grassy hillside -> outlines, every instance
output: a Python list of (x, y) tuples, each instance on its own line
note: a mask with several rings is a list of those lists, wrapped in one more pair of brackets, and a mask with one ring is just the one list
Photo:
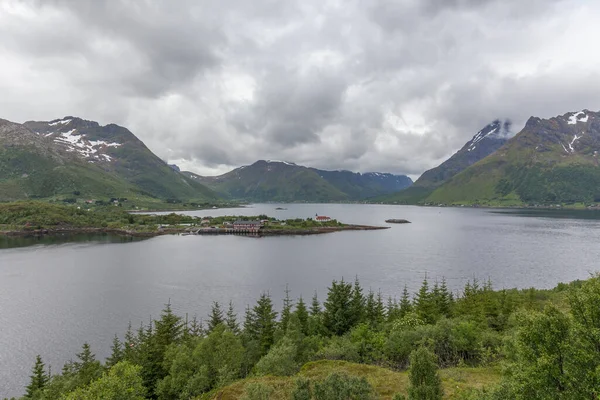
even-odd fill
[(202, 202), (218, 199), (217, 194), (201, 184), (175, 171), (155, 155), (134, 135), (126, 129), (113, 124), (101, 126), (95, 122), (72, 117), (48, 122), (30, 122), (19, 124), (0, 119), (0, 202), (35, 198), (58, 199), (79, 196), (90, 199), (128, 198), (143, 203), (159, 203), (168, 200)]
[(588, 117), (585, 122), (569, 123), (569, 114), (547, 120), (532, 118), (521, 132), (495, 153), (484, 159), (457, 175), (435, 190), (425, 201), (428, 202), (450, 204), (477, 204), (499, 206), (561, 204), (565, 205), (577, 203), (591, 204), (600, 201), (600, 170), (598, 156), (600, 145), (600, 132), (594, 122), (598, 117), (597, 113), (587, 112)]
[(318, 202), (341, 201), (348, 200), (349, 196), (339, 190), (322, 178), (314, 171), (304, 167), (278, 162), (260, 161), (250, 166), (242, 167), (218, 177), (200, 177), (195, 175), (197, 180), (219, 193), (233, 199), (243, 199), (253, 201), (271, 201), (284, 202), (303, 201)]
[[(269, 400), (285, 400), (292, 399), (292, 394), (298, 378), (307, 378), (313, 381), (320, 381), (333, 373), (340, 373), (352, 376), (366, 378), (373, 388), (378, 399), (391, 400), (395, 394), (399, 393), (404, 395), (408, 394), (409, 379), (406, 371), (395, 371), (378, 366), (331, 360), (323, 360), (306, 363), (296, 375), (289, 377), (283, 377), (269, 376), (244, 379), (226, 387), (200, 397), (203, 400), (235, 400), (243, 398), (249, 385), (260, 384), (274, 389)], [(440, 373), (446, 399), (454, 399), (472, 389), (480, 389), (497, 384), (501, 378), (501, 370), (497, 367), (479, 367), (475, 368), (461, 367), (442, 369)]]
[(291, 202), (297, 201), (314, 202), (327, 202), (354, 201), (361, 200), (384, 193), (394, 192), (411, 184), (412, 180), (405, 176), (380, 173), (368, 173), (362, 174), (349, 171), (327, 171), (301, 166), (291, 163), (279, 161), (267, 161), (261, 160), (251, 165), (241, 167), (222, 175), (214, 177), (203, 177), (190, 172), (183, 172), (188, 176), (204, 184), (226, 197), (251, 201), (268, 201)]
[(373, 201), (380, 202), (403, 204), (418, 204), (438, 201), (437, 197), (428, 198), (434, 190), (457, 175), (472, 165), (483, 159), (496, 151), (507, 142), (507, 137), (510, 136), (510, 121), (504, 121), (496, 120), (485, 127), (476, 134), (458, 151), (440, 165), (424, 172), (412, 186), (397, 193), (377, 198)]

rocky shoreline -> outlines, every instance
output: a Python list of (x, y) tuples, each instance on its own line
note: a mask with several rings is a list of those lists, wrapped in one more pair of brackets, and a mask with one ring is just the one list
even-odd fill
[[(193, 233), (189, 227), (179, 228), (164, 228), (153, 231), (139, 231), (123, 229), (107, 228), (91, 228), (93, 227), (79, 228), (66, 227), (64, 228), (25, 230), (20, 230), (0, 231), (0, 235), (17, 237), (36, 236), (67, 234), (75, 234), (104, 233), (124, 236), (141, 237), (149, 238), (163, 235), (176, 234), (201, 235), (210, 234), (233, 234), (231, 233)], [(353, 225), (346, 225), (337, 227), (324, 227), (301, 229), (264, 229), (253, 236), (278, 236), (301, 235), (310, 235), (330, 233), (342, 231), (360, 231), (390, 229), (389, 227), (381, 226)], [(241, 233), (239, 235), (249, 235)]]

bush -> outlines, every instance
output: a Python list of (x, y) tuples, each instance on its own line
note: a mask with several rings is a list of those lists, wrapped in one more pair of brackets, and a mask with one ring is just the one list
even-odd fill
[(345, 374), (333, 373), (321, 382), (316, 382), (314, 388), (314, 400), (337, 400), (341, 399), (356, 400), (367, 400), (375, 398), (372, 387), (364, 377), (360, 378), (349, 376)]
[(263, 357), (259, 361), (255, 366), (255, 370), (258, 375), (266, 375), (289, 376), (298, 371), (298, 365), (295, 359), (297, 352), (297, 347), (288, 337), (284, 337), (281, 341), (271, 348), (269, 352)]
[(274, 391), (272, 387), (259, 383), (251, 383), (247, 385), (245, 394), (242, 400), (269, 400), (271, 396)]
[(437, 372), (437, 368), (436, 357), (431, 351), (424, 347), (420, 348), (412, 352), (410, 356), (409, 381), (410, 381), (409, 392), (409, 400), (441, 400), (443, 396), (443, 392), (440, 378)]
[(312, 400), (312, 393), (310, 384), (310, 380), (306, 378), (300, 378), (296, 381), (296, 385), (292, 394), (292, 400)]
[(342, 360), (353, 362), (360, 362), (360, 357), (354, 345), (347, 336), (343, 336), (339, 337), (335, 336), (331, 338), (328, 344), (319, 351), (316, 356), (317, 359)]

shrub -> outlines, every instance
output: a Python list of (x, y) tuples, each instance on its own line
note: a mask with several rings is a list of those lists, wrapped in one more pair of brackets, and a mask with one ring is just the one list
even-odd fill
[(274, 391), (272, 387), (265, 385), (261, 383), (250, 383), (247, 387), (244, 397), (242, 397), (242, 400), (269, 400), (271, 396)]
[(364, 377), (360, 378), (349, 376), (345, 374), (333, 373), (321, 382), (316, 382), (314, 388), (314, 400), (337, 400), (341, 399), (356, 400), (367, 400), (375, 398), (372, 387)]
[(293, 374), (297, 371), (298, 365), (295, 359), (297, 352), (297, 347), (288, 337), (284, 337), (281, 341), (270, 349), (269, 353), (262, 357), (256, 365), (255, 370), (258, 375), (265, 375), (288, 376)]
[(440, 378), (437, 372), (437, 361), (435, 355), (425, 347), (421, 346), (420, 348), (412, 352), (410, 356), (409, 381), (410, 382), (409, 391), (409, 400), (441, 400), (443, 396), (443, 392)]
[(310, 380), (306, 378), (300, 378), (296, 380), (296, 384), (293, 392), (292, 393), (292, 400), (312, 400), (312, 393), (310, 384)]

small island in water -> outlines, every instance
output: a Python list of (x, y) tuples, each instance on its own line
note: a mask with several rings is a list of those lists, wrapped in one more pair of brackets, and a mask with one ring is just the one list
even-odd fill
[(385, 220), (386, 223), (390, 223), (401, 224), (411, 223), (411, 222), (405, 219), (389, 219)]
[(167, 234), (184, 234), (189, 235), (212, 234), (238, 234), (263, 236), (320, 234), (348, 230), (376, 230), (389, 228), (374, 226), (345, 224), (326, 216), (317, 216), (305, 219), (299, 218), (282, 220), (265, 215), (249, 216), (236, 216), (200, 217), (175, 213), (165, 214), (149, 214), (131, 213), (119, 207), (110, 206), (83, 208), (79, 206), (49, 203), (33, 201), (0, 204), (0, 235), (22, 236), (27, 235), (43, 235), (65, 233), (109, 233), (132, 236), (149, 237)]

